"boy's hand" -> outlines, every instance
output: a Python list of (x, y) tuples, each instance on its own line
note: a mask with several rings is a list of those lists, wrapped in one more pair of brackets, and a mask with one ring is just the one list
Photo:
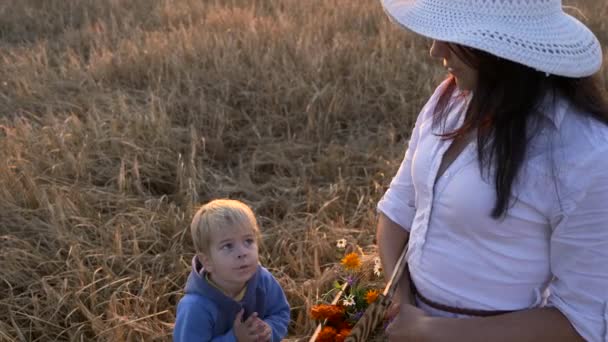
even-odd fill
[(272, 338), (272, 328), (264, 321), (256, 317), (256, 322), (253, 324), (257, 326), (257, 334), (258, 338), (257, 341), (260, 342), (271, 342)]
[(262, 336), (261, 329), (259, 323), (260, 319), (257, 317), (257, 313), (253, 313), (247, 320), (243, 321), (242, 320), (244, 309), (241, 309), (237, 315), (235, 319), (233, 327), (235, 336), (238, 342), (250, 342), (267, 341), (265, 340), (259, 340)]

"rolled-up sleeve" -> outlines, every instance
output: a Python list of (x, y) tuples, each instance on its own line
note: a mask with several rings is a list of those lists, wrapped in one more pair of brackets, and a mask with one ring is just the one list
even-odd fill
[(378, 211), (381, 212), (394, 222), (409, 232), (416, 211), (415, 198), (415, 190), (412, 178), (412, 160), (415, 153), (420, 136), (421, 124), (431, 117), (431, 108), (433, 108), (436, 100), (436, 93), (423, 108), (418, 116), (409, 140), (405, 155), (397, 172), (393, 178), (388, 189), (379, 202), (377, 206)]
[(409, 232), (415, 213), (415, 194), (411, 174), (411, 168), (412, 156), (415, 150), (418, 137), (418, 132), (417, 128), (418, 124), (416, 124), (411, 136), (405, 156), (396, 174), (390, 184), (389, 188), (379, 202), (377, 208), (381, 212), (394, 222)]
[(556, 307), (566, 317), (581, 336), (589, 341), (608, 341), (608, 168), (608, 163), (602, 160), (608, 156), (608, 150), (604, 155), (594, 161), (594, 166), (584, 170), (585, 174), (581, 174), (579, 179), (585, 179), (586, 186), (565, 200), (559, 213), (553, 217), (553, 230), (550, 247), (551, 267), (554, 277), (549, 286), (550, 292), (547, 305)]
[(389, 187), (377, 205), (377, 210), (399, 225), (409, 232), (416, 212), (416, 197), (415, 188), (412, 179), (412, 161), (416, 151), (421, 134), (422, 126), (426, 124), (430, 124), (438, 99), (448, 85), (449, 81), (445, 81), (439, 85), (419, 114), (409, 140), (405, 155), (397, 172), (391, 182)]

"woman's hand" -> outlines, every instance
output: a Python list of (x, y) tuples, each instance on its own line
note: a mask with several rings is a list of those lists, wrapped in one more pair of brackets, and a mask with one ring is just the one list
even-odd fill
[(385, 313), (385, 319), (389, 321), (393, 321), (399, 313), (401, 305), (399, 301), (393, 301), (389, 306)]
[(427, 341), (428, 338), (427, 334), (432, 317), (426, 315), (424, 311), (410, 304), (401, 304), (399, 307), (399, 311), (387, 328), (386, 333), (390, 341)]
[[(414, 297), (411, 291), (409, 286), (405, 287), (399, 287), (395, 293), (393, 297), (392, 301), (385, 313), (385, 319), (391, 321), (399, 314), (401, 305), (410, 305), (415, 302)], [(407, 276), (409, 280), (409, 275), (407, 275)]]

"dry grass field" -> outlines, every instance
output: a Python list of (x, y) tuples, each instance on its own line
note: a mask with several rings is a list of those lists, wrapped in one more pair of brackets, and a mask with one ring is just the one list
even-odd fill
[[(259, 216), (264, 236), (260, 259), (282, 283), (293, 309), (290, 338), (295, 340), (311, 333), (314, 327), (306, 313), (318, 294), (329, 286), (328, 268), (336, 261), (335, 239), (344, 238), (363, 247), (374, 245), (375, 207), (400, 162), (413, 121), (424, 100), (445, 75), (441, 67), (428, 58), (429, 41), (398, 29), (386, 18), (376, 0), (22, 0), (0, 2), (0, 341), (133, 341), (170, 340), (175, 311), (189, 268), (193, 250), (187, 227), (194, 209), (201, 203), (220, 196), (240, 199), (251, 205)], [(608, 5), (603, 1), (577, 1), (571, 12), (586, 20), (600, 37), (608, 56)]]

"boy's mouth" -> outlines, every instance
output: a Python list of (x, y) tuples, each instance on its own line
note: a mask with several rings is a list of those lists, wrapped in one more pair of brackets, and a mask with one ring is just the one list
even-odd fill
[(237, 267), (237, 270), (241, 271), (244, 270), (248, 269), (252, 266), (248, 265), (243, 265), (239, 267)]

